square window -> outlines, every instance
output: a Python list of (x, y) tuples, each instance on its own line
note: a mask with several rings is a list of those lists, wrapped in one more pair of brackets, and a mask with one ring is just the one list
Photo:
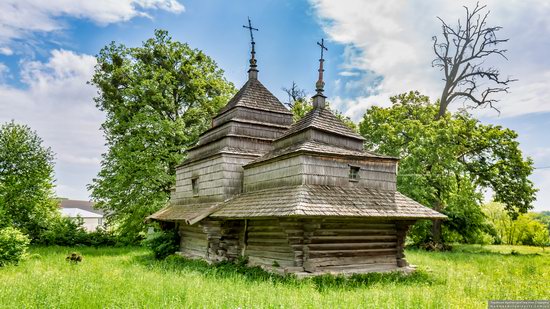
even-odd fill
[(352, 166), (350, 166), (349, 177), (350, 181), (358, 181), (359, 179), (359, 175), (360, 167)]
[(191, 179), (192, 189), (193, 195), (198, 195), (199, 193), (199, 186), (198, 177)]

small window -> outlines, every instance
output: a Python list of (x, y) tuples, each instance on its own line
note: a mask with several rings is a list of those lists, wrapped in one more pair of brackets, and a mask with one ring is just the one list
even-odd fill
[(191, 179), (192, 189), (193, 195), (198, 195), (199, 193), (199, 186), (198, 177)]
[(358, 181), (359, 179), (359, 174), (360, 168), (355, 166), (350, 166), (349, 177), (350, 181)]

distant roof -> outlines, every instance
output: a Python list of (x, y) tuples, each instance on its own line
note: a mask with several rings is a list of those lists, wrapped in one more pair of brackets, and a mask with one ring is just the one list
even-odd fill
[(60, 208), (61, 214), (68, 217), (75, 218), (79, 216), (79, 217), (84, 218), (101, 218), (104, 216), (103, 215), (95, 213), (78, 208)]
[(350, 157), (371, 158), (384, 159), (397, 160), (397, 158), (366, 151), (353, 150), (312, 140), (306, 140), (306, 141), (296, 144), (291, 145), (287, 147), (276, 149), (258, 158), (247, 164), (248, 165), (252, 165), (285, 155), (295, 153), (314, 153), (330, 155), (343, 156)]
[(282, 217), (291, 216), (296, 217), (311, 216), (315, 217), (332, 216), (357, 217), (368, 217), (402, 219), (443, 219), (447, 216), (428, 208), (396, 191), (382, 190), (360, 187), (339, 187), (312, 185), (299, 185), (266, 189), (244, 193), (223, 203), (221, 208), (209, 216), (213, 217), (234, 218), (232, 219), (259, 217)]
[(94, 207), (94, 203), (90, 201), (77, 200), (65, 199), (60, 199), (60, 208), (76, 208), (84, 210), (90, 212), (98, 214), (103, 215), (103, 211)]
[(267, 89), (263, 86), (259, 80), (255, 79), (249, 79), (232, 99), (231, 99), (226, 106), (221, 109), (218, 115), (222, 114), (232, 108), (238, 106), (278, 113), (288, 114), (292, 114), (289, 110), (285, 108), (281, 102)]
[(284, 138), (309, 128), (315, 128), (327, 132), (347, 136), (359, 140), (365, 140), (362, 136), (352, 130), (348, 127), (329, 110), (326, 108), (315, 108), (304, 116), (302, 119), (292, 125), (278, 140), (284, 139)]

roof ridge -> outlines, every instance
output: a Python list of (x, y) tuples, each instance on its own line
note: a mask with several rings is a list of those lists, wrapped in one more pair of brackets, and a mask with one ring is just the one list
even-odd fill
[(257, 79), (249, 79), (218, 113), (216, 117), (238, 106), (278, 113), (291, 114), (291, 112), (280, 102), (278, 98), (274, 95)]
[(307, 113), (303, 118), (291, 125), (291, 127), (280, 137), (276, 140), (280, 140), (303, 131), (311, 127), (320, 130), (334, 134), (341, 135), (359, 140), (365, 140), (362, 136), (345, 125), (333, 112), (326, 108), (315, 108)]

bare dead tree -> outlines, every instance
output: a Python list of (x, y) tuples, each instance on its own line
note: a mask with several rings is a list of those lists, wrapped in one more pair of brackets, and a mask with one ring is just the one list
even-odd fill
[[(444, 20), (438, 17), (442, 24), (442, 32), (443, 38), (433, 37), (433, 47), (436, 57), (431, 64), (443, 71), (445, 84), (440, 99), (440, 108), (436, 119), (442, 117), (445, 113), (449, 104), (458, 99), (463, 99), (467, 102), (473, 103), (473, 107), (489, 107), (499, 111), (494, 104), (499, 101), (493, 97), (495, 93), (508, 93), (510, 83), (516, 80), (508, 78), (502, 78), (499, 70), (493, 67), (485, 67), (484, 62), (488, 57), (500, 56), (507, 60), (505, 54), (507, 50), (498, 47), (509, 40), (497, 38), (497, 32), (503, 28), (499, 26), (491, 27), (487, 26), (487, 17), (491, 11), (483, 12), (487, 6), (480, 6), (478, 2), (473, 10), (465, 6), (466, 14), (465, 24), (459, 18), (458, 23), (455, 27), (449, 26)], [(486, 83), (490, 86), (482, 86)]]
[(305, 90), (299, 88), (297, 84), (293, 81), (291, 86), (292, 87), (288, 88), (283, 87), (282, 90), (287, 94), (289, 99), (287, 103), (284, 103), (291, 108), (292, 108), (294, 103), (295, 102), (299, 100), (305, 100), (306, 96), (306, 94)]

